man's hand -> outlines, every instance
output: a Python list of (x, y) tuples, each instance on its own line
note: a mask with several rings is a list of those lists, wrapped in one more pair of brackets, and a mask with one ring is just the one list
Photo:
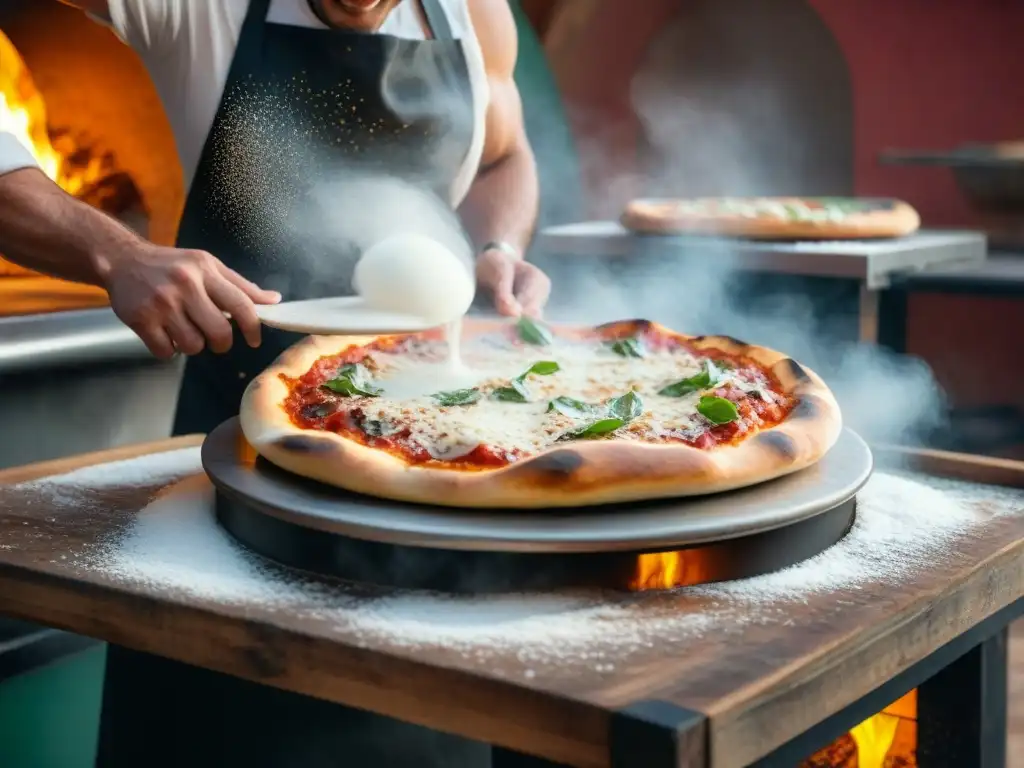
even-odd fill
[(229, 313), (251, 347), (260, 345), (260, 323), (255, 310), (255, 303), (272, 304), (280, 300), (280, 294), (261, 289), (204, 251), (176, 249), (146, 244), (125, 255), (110, 257), (101, 273), (102, 281), (109, 294), (114, 313), (138, 335), (156, 357), (166, 360), (178, 350), (189, 355), (197, 354), (207, 347), (217, 353), (226, 352), (232, 345), (233, 331), (224, 313)]
[(491, 292), (496, 309), (501, 315), (512, 316), (524, 315), (535, 318), (539, 318), (548, 299), (551, 287), (550, 279), (538, 267), (502, 250), (490, 249), (480, 254), (476, 263), (476, 276), (478, 284)]

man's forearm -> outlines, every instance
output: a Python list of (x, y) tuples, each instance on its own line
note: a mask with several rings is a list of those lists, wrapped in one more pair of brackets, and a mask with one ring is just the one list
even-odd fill
[(463, 223), (477, 248), (491, 241), (504, 241), (525, 252), (532, 238), (538, 214), (539, 184), (533, 152), (524, 140), (515, 150), (479, 174), (459, 210)]
[(27, 168), (0, 175), (0, 253), (8, 260), (28, 269), (79, 282), (101, 285), (112, 254), (137, 246), (143, 241), (128, 229), (107, 215), (67, 194), (37, 169)]

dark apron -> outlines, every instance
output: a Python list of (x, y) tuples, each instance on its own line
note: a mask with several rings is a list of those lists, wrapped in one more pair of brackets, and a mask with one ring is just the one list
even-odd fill
[[(437, 0), (421, 0), (434, 40), (419, 41), (345, 31), (301, 28), (265, 23), (269, 0), (251, 0), (219, 110), (206, 143), (181, 222), (178, 246), (207, 250), (259, 285), (281, 291), (286, 300), (350, 294), (351, 271), (360, 246), (360, 228), (345, 229), (346, 218), (357, 224), (361, 217), (403, 216), (388, 200), (364, 199), (364, 179), (392, 175), (444, 200), (470, 146), (473, 129), (472, 97), (464, 55)], [(489, 747), (361, 711), (272, 689), (221, 674), (111, 645), (108, 650), (98, 762), (99, 768), (235, 768), (489, 766)], [(228, 355), (200, 354), (187, 363), (175, 424), (175, 433), (207, 432), (236, 414), (246, 383), (300, 336), (264, 328), (262, 347), (250, 350), (238, 333)], [(333, 184), (324, 200), (323, 182)], [(332, 217), (326, 229), (320, 217)]]

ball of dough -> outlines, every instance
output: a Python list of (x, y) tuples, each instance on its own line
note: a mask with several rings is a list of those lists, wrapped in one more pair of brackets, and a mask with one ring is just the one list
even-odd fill
[(426, 236), (405, 234), (386, 238), (366, 250), (356, 264), (353, 277), (354, 286), (370, 307), (380, 310), (417, 316), (431, 322), (443, 323), (460, 317), (467, 312), (475, 295), (475, 281), (469, 267), (440, 242)]

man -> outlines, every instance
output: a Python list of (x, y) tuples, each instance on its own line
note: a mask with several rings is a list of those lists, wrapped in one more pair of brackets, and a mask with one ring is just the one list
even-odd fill
[[(405, 210), (389, 210), (389, 200), (359, 199), (366, 182), (393, 177), (457, 210), (477, 250), (476, 276), (502, 315), (539, 314), (548, 296), (549, 280), (521, 257), (535, 223), (539, 185), (513, 76), (517, 47), (515, 25), (506, 0), (62, 0), (107, 23), (140, 54), (158, 88), (173, 128), (189, 192), (175, 249), (149, 244), (103, 214), (62, 193), (18, 150), (12, 137), (0, 134), (0, 253), (26, 267), (107, 288), (114, 311), (158, 357), (189, 354), (175, 426), (176, 433), (206, 432), (236, 413), (244, 385), (297, 337), (260, 327), (253, 304), (347, 293), (360, 239), (359, 222), (369, 216), (400, 226)], [(488, 760), (481, 746), (315, 701), (288, 697), (268, 689), (112, 646), (109, 651), (99, 766), (243, 766), (478, 765)]]

